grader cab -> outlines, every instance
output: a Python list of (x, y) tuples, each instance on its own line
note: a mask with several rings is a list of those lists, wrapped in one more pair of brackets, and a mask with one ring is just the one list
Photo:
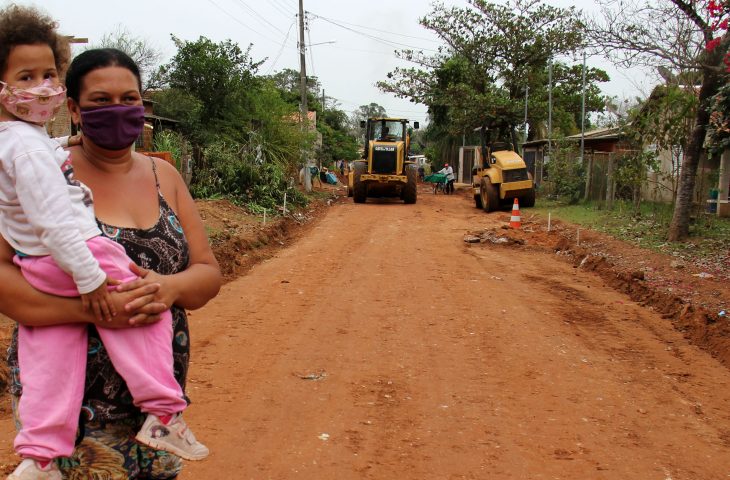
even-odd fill
[[(354, 203), (365, 203), (369, 197), (389, 197), (400, 198), (407, 204), (417, 203), (417, 165), (413, 162), (408, 160), (410, 141), (408, 130), (409, 123), (407, 119), (397, 118), (371, 118), (366, 121), (362, 121), (360, 126), (365, 129), (365, 135), (363, 159), (353, 162), (353, 167), (349, 181)], [(419, 129), (419, 122), (414, 122), (414, 128)]]

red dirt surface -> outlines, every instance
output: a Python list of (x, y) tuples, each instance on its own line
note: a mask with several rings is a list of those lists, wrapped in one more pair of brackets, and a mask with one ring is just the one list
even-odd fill
[[(691, 269), (664, 268), (672, 261), (590, 232), (581, 232), (581, 245), (576, 245), (573, 226), (561, 225), (551, 233), (525, 210), (522, 231), (504, 230), (510, 212), (483, 213), (467, 195), (433, 196), (423, 189), (415, 206), (382, 200), (356, 206), (344, 198), (326, 210), (310, 212), (315, 222), (286, 221), (270, 232), (236, 225), (237, 214), (220, 204), (204, 215), (211, 224), (213, 213), (222, 211), (240, 235), (215, 234), (217, 252), (232, 280), (208, 306), (190, 315), (193, 347), (189, 393), (194, 403), (185, 415), (198, 436), (212, 448), (210, 459), (188, 464), (180, 478), (303, 479), (630, 479), (689, 480), (730, 478), (730, 378), (726, 319), (715, 316), (718, 306), (728, 305), (728, 285), (714, 279), (697, 279)], [(12, 423), (7, 413), (2, 417), (0, 461), (12, 463)], [(682, 283), (687, 289), (667, 291)]]

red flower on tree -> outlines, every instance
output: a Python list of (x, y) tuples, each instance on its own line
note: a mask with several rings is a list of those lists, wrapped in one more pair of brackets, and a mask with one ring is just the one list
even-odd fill
[[(706, 43), (706, 50), (710, 52), (717, 48), (722, 41), (722, 37), (727, 33), (730, 21), (730, 0), (708, 0), (706, 8), (711, 18), (713, 19), (712, 28), (715, 32), (719, 32), (717, 36)], [(724, 60), (726, 66), (726, 70), (730, 72), (730, 53), (726, 53)]]

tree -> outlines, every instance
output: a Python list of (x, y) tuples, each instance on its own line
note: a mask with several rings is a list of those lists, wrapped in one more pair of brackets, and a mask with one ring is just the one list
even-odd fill
[(256, 75), (260, 63), (250, 57), (250, 49), (244, 50), (229, 40), (216, 43), (202, 36), (196, 41), (184, 41), (172, 37), (179, 50), (169, 63), (160, 68), (156, 75), (162, 88), (155, 95), (160, 113), (180, 120), (180, 128), (192, 142), (196, 164), (190, 191), (199, 196), (230, 195), (235, 201), (247, 203), (251, 209), (270, 208), (280, 204), (286, 191), (295, 202), (298, 197), (289, 184), (289, 179), (295, 175), (302, 149), (312, 144), (314, 135), (303, 131), (294, 119), (297, 107), (287, 102), (271, 78), (260, 77)]
[[(435, 4), (431, 13), (420, 20), (421, 24), (439, 36), (447, 45), (437, 54), (430, 56), (411, 50), (400, 51), (399, 57), (415, 63), (418, 67), (398, 68), (389, 74), (387, 81), (378, 82), (378, 86), (384, 91), (428, 105), (432, 120), (445, 126), (452, 135), (470, 132), (476, 127), (480, 128), (482, 145), (485, 149), (487, 130), (505, 130), (513, 144), (517, 142), (513, 127), (523, 122), (525, 89), (529, 88), (533, 95), (533, 104), (547, 96), (535, 92), (545, 92), (545, 80), (548, 62), (553, 58), (575, 52), (583, 43), (582, 24), (574, 8), (559, 8), (542, 4), (540, 0), (511, 0), (504, 5), (481, 0), (469, 0), (469, 7), (447, 7), (442, 4)], [(545, 117), (544, 113), (537, 115), (532, 108), (532, 127)], [(570, 66), (562, 70), (566, 77), (574, 71)]]
[(149, 40), (139, 37), (133, 36), (125, 26), (118, 24), (113, 31), (102, 36), (98, 44), (91, 45), (88, 49), (95, 48), (114, 48), (123, 51), (133, 59), (138, 66), (142, 75), (143, 91), (147, 89), (150, 78), (157, 67), (162, 56), (161, 52), (157, 49), (150, 45)]
[[(648, 144), (656, 146), (656, 150), (670, 152), (673, 169), (667, 174), (662, 174), (662, 180), (667, 180), (671, 182), (672, 190), (672, 198), (676, 200), (681, 161), (684, 156), (691, 133), (697, 108), (697, 98), (693, 87), (687, 87), (676, 84), (670, 84), (656, 87), (648, 99), (630, 115), (630, 121), (624, 130), (628, 137), (640, 148)], [(656, 188), (661, 188), (661, 184), (657, 184)]]
[(169, 63), (161, 67), (156, 75), (158, 85), (187, 92), (202, 103), (201, 119), (206, 122), (213, 122), (216, 128), (224, 125), (235, 126), (251, 119), (249, 105), (257, 86), (256, 72), (263, 61), (254, 61), (250, 55), (251, 46), (244, 50), (230, 40), (216, 43), (202, 36), (197, 41), (185, 41), (172, 36), (173, 41), (179, 50)]
[(703, 146), (710, 117), (709, 109), (711, 100), (725, 80), (725, 60), (730, 44), (727, 23), (718, 31), (720, 17), (727, 17), (730, 7), (727, 0), (722, 2), (698, 0), (659, 0), (651, 2), (627, 3), (616, 0), (598, 0), (603, 9), (603, 18), (590, 21), (589, 34), (595, 48), (622, 66), (647, 66), (655, 68), (661, 67), (675, 75), (698, 78), (698, 107), (695, 114), (694, 123), (686, 148), (680, 175), (679, 189), (669, 232), (669, 241), (685, 240), (689, 235), (689, 225), (698, 165), (704, 150)]
[(359, 129), (359, 122), (362, 120), (366, 120), (369, 118), (382, 118), (387, 117), (386, 109), (382, 106), (374, 102), (367, 105), (362, 105), (356, 110), (352, 113), (352, 121), (357, 124)]

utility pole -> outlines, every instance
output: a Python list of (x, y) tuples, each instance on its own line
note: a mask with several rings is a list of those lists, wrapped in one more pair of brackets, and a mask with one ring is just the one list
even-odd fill
[(553, 73), (552, 61), (550, 60), (548, 64), (548, 90), (549, 94), (548, 117), (548, 140), (549, 150), (551, 150), (552, 128), (552, 109), (553, 105), (552, 92), (552, 71)]
[(300, 64), (300, 87), (302, 124), (306, 123), (308, 111), (307, 98), (307, 88), (306, 65), (306, 50), (304, 37), (305, 27), (303, 0), (299, 0), (299, 42)]
[[(553, 105), (552, 96), (552, 77), (553, 69), (552, 62), (551, 58), (548, 62), (548, 89), (549, 93), (548, 118), (548, 157), (549, 161), (552, 160), (552, 109)], [(544, 169), (544, 160), (543, 163), (543, 168), (541, 168), (541, 175), (540, 182), (542, 182), (542, 176)]]
[[(301, 97), (300, 104), (301, 127), (306, 132), (308, 128), (308, 115), (307, 92), (306, 61), (306, 50), (304, 36), (305, 27), (304, 18), (304, 11), (303, 0), (299, 0), (299, 42), (300, 64), (300, 93)], [(309, 193), (312, 189), (311, 174), (309, 168), (309, 155), (307, 151), (303, 151), (304, 176), (305, 190)]]
[(528, 111), (529, 89), (529, 85), (525, 87), (525, 100), (524, 123), (524, 139), (523, 143), (527, 141), (528, 135)]
[[(585, 144), (584, 140), (585, 134), (585, 119), (586, 97), (586, 54), (584, 51), (583, 56), (582, 79), (582, 100), (581, 133), (580, 156), (581, 165), (583, 164), (584, 158)], [(585, 191), (584, 196), (584, 200), (588, 200), (590, 195), (590, 191), (592, 180), (592, 174), (593, 160), (592, 156), (589, 160), (587, 169)]]

